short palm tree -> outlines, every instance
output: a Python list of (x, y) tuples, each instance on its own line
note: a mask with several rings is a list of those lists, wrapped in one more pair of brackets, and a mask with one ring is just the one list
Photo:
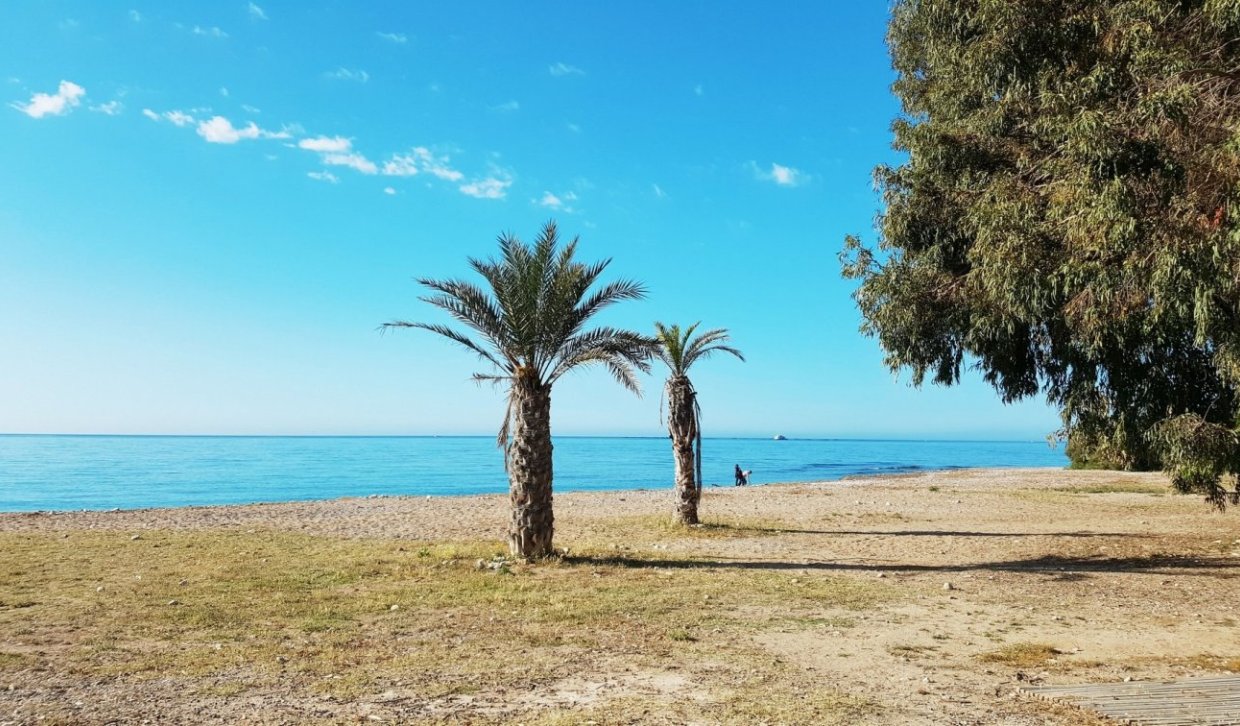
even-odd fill
[(668, 408), (668, 429), (672, 443), (675, 465), (675, 519), (682, 524), (698, 524), (698, 506), (701, 495), (701, 431), (700, 408), (695, 390), (688, 376), (688, 371), (695, 362), (719, 352), (731, 354), (744, 362), (744, 356), (739, 350), (728, 345), (729, 337), (726, 329), (709, 330), (695, 337), (695, 332), (700, 323), (696, 323), (682, 331), (678, 325), (669, 326), (656, 322), (657, 357), (667, 365), (670, 373), (665, 385)]
[(421, 328), (443, 336), (472, 351), (494, 368), (491, 372), (473, 374), (474, 380), (506, 386), (509, 402), (499, 436), (509, 480), (512, 511), (509, 535), (512, 554), (527, 559), (551, 555), (553, 534), (552, 487), (553, 474), (550, 411), (552, 385), (570, 370), (595, 364), (603, 364), (620, 384), (641, 395), (635, 371), (648, 372), (656, 341), (638, 333), (606, 327), (585, 328), (587, 323), (602, 309), (617, 302), (645, 297), (643, 285), (626, 279), (609, 283), (589, 292), (611, 260), (586, 265), (574, 260), (578, 238), (560, 247), (555, 222), (548, 222), (532, 246), (508, 234), (499, 237), (500, 257), (486, 261), (470, 258), (469, 265), (486, 280), (489, 291), (464, 280), (417, 280), (435, 293), (420, 299), (443, 310), (470, 330), (465, 332), (445, 325), (403, 321), (388, 322), (383, 328)]

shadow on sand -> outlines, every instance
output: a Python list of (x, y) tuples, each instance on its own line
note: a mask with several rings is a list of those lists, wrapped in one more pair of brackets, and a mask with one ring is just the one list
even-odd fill
[(622, 555), (610, 556), (585, 556), (571, 555), (564, 558), (565, 563), (577, 565), (605, 565), (631, 568), (688, 569), (742, 569), (775, 571), (792, 570), (806, 570), (830, 572), (910, 573), (931, 572), (953, 573), (979, 571), (1045, 573), (1069, 577), (1079, 573), (1195, 574), (1228, 579), (1240, 576), (1240, 558), (1228, 557), (1206, 559), (1186, 556), (1156, 555), (1142, 557), (1064, 556), (1049, 555), (1025, 559), (957, 564), (932, 565), (880, 560), (791, 561), (714, 558), (710, 559), (656, 559)]

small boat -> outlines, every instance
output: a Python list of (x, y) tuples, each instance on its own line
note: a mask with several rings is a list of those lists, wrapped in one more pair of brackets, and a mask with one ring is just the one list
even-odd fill
[(777, 441), (781, 441), (788, 440), (786, 439), (788, 438), (781, 434), (776, 434), (773, 438), (773, 440)]

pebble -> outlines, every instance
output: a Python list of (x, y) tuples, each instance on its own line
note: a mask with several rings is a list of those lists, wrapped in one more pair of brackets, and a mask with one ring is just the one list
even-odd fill
[(389, 610), (392, 611), (397, 611), (401, 608), (398, 604), (394, 604), (390, 606)]
[(171, 606), (175, 606), (180, 604), (179, 600), (174, 599), (167, 601), (167, 605)]
[(945, 582), (941, 588), (945, 591), (950, 591), (956, 589), (954, 585), (950, 582)]
[(142, 538), (140, 534), (135, 534), (131, 536), (130, 540), (133, 541), (141, 540)]
[(182, 579), (179, 581), (179, 585), (183, 587), (188, 585), (189, 581), (186, 579)]
[(97, 586), (95, 590), (97, 593), (102, 592), (104, 591), (104, 587), (102, 586)]

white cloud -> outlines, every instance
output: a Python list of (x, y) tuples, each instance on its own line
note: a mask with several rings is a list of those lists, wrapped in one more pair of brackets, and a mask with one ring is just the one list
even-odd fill
[(81, 103), (81, 99), (86, 93), (84, 88), (69, 81), (61, 80), (56, 94), (36, 93), (27, 104), (13, 103), (13, 107), (31, 117), (36, 119), (49, 115), (62, 115), (70, 111)]
[(131, 9), (128, 14), (129, 17), (132, 22), (143, 22), (143, 16), (139, 11)]
[(585, 70), (562, 62), (557, 63), (549, 66), (549, 73), (553, 76), (560, 77), (572, 75), (585, 75)]
[(247, 112), (253, 114), (257, 114), (261, 113), (261, 109), (255, 107), (247, 104), (242, 104), (241, 108)]
[(773, 182), (779, 186), (794, 187), (806, 182), (808, 177), (805, 173), (797, 169), (776, 163), (772, 163), (769, 171), (765, 171), (754, 162), (750, 162), (750, 166), (758, 179)]
[(455, 182), (461, 180), (464, 175), (459, 171), (451, 167), (447, 156), (437, 156), (426, 147), (414, 147), (408, 154), (396, 154), (383, 164), (382, 174), (389, 176), (411, 176), (424, 172), (446, 181)]
[(161, 120), (159, 114), (148, 108), (144, 108), (142, 111), (142, 115), (153, 121), (157, 122)]
[(206, 28), (196, 25), (191, 29), (193, 34), (205, 37), (210, 37), (219, 39), (223, 39), (229, 37), (227, 33), (220, 28), (215, 26)]
[(195, 123), (194, 117), (179, 110), (174, 110), (163, 113), (163, 118), (165, 118), (176, 126), (181, 127)]
[(224, 97), (230, 97), (230, 92), (227, 87), (221, 87), (219, 90), (220, 95)]
[(340, 180), (335, 175), (330, 172), (324, 171), (312, 171), (307, 173), (308, 177), (315, 180), (322, 181), (334, 184)]
[(546, 190), (540, 199), (534, 201), (539, 205), (550, 209), (572, 213), (574, 210), (569, 203), (577, 200), (577, 195), (571, 191), (558, 195)]
[(652, 185), (652, 189), (656, 197), (661, 199), (667, 197), (666, 192), (661, 188), (659, 184), (656, 183)]
[(119, 115), (124, 107), (118, 100), (109, 101), (109, 102), (89, 107), (91, 111), (102, 113), (109, 116)]
[(336, 80), (353, 81), (361, 83), (367, 83), (370, 77), (368, 73), (364, 70), (356, 70), (340, 67), (335, 70), (324, 73), (325, 78)]
[(459, 190), (468, 196), (485, 199), (500, 199), (505, 198), (507, 189), (512, 183), (511, 179), (491, 176), (483, 179), (476, 180), (460, 186)]
[(396, 44), (403, 44), (407, 43), (408, 39), (406, 35), (402, 33), (386, 32), (377, 32), (376, 35), (383, 39)]
[(565, 125), (571, 132), (576, 133), (581, 133), (581, 127), (575, 123), (570, 122)]
[(694, 94), (698, 96), (704, 96), (704, 89), (702, 84), (696, 84), (693, 90)]
[(259, 6), (253, 2), (249, 2), (248, 7), (248, 12), (252, 19), (259, 20), (268, 20), (268, 17), (262, 7)]
[(383, 189), (384, 194), (389, 195), (396, 195), (397, 193), (395, 188), (389, 186)]
[(489, 108), (493, 111), (503, 113), (510, 113), (520, 110), (520, 103), (516, 100), (512, 100)]
[(249, 140), (261, 138), (268, 139), (281, 139), (291, 137), (287, 131), (273, 132), (262, 129), (252, 122), (242, 128), (234, 127), (228, 119), (222, 116), (214, 116), (210, 120), (199, 122), (197, 129), (197, 133), (210, 143), (233, 144), (243, 140)]
[(364, 174), (371, 175), (378, 173), (377, 165), (359, 153), (353, 153), (330, 153), (323, 156), (323, 162), (328, 165), (341, 166), (352, 168)]
[(347, 138), (339, 136), (332, 137), (322, 136), (303, 139), (298, 142), (299, 148), (311, 151), (325, 153), (344, 153), (349, 151), (352, 147), (351, 140)]

